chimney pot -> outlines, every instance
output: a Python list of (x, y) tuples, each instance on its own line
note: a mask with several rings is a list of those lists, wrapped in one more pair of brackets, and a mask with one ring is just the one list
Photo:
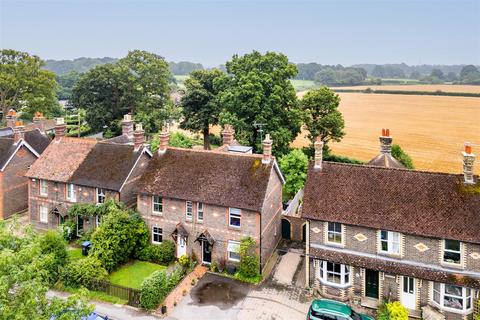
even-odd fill
[(134, 151), (138, 151), (144, 145), (145, 139), (143, 127), (141, 123), (137, 123), (139, 124), (136, 124), (134, 134)]
[(38, 129), (43, 133), (44, 133), (45, 129), (45, 118), (41, 112), (36, 112), (34, 118), (33, 117), (33, 122)]
[(167, 127), (165, 125), (162, 129), (162, 131), (159, 136), (159, 144), (158, 153), (161, 154), (165, 153), (168, 147), (169, 141), (169, 131)]
[(17, 114), (15, 110), (14, 109), (10, 109), (7, 114), (6, 119), (7, 123), (7, 127), (9, 127), (14, 128), (17, 120)]
[(225, 124), (224, 128), (222, 132), (223, 145), (230, 145), (232, 144), (234, 140), (234, 136), (235, 132), (233, 128), (230, 124)]
[(323, 158), (323, 150), (324, 142), (322, 141), (320, 136), (317, 136), (317, 137), (314, 143), (315, 154), (314, 155), (314, 169), (322, 170)]
[(271, 157), (272, 145), (273, 141), (271, 140), (270, 135), (271, 134), (266, 134), (265, 138), (263, 142), (263, 156), (262, 163), (267, 164), (269, 164), (271, 161), (272, 155)]
[(134, 131), (134, 123), (130, 114), (125, 114), (123, 119), (122, 122), (122, 134), (126, 136), (131, 139), (132, 137), (133, 139)]
[(474, 164), (476, 156), (476, 155), (472, 153), (472, 147), (470, 143), (466, 141), (465, 146), (465, 151), (462, 152), (463, 158), (463, 166), (464, 180), (465, 184), (473, 184), (475, 183), (474, 178)]
[(391, 136), (390, 137), (390, 133), (389, 129), (382, 129), (382, 137), (381, 135), (379, 139), (380, 141), (380, 152), (384, 154), (391, 154), (392, 140), (393, 140)]
[(64, 122), (64, 118), (58, 118), (56, 119), (55, 134), (55, 141), (59, 142), (61, 138), (65, 136), (66, 130), (66, 126)]
[(25, 129), (24, 125), (22, 121), (17, 121), (15, 124), (14, 128), (13, 126), (14, 136), (14, 143), (16, 144), (20, 142), (20, 141), (24, 139), (24, 135)]

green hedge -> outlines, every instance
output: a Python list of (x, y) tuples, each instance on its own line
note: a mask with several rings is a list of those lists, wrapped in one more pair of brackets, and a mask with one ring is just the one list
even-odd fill
[(86, 257), (86, 258), (77, 260), (72, 262), (66, 266), (62, 273), (62, 280), (64, 284), (69, 287), (76, 288), (83, 286), (91, 289), (92, 284), (94, 280), (106, 280), (108, 276), (107, 272), (100, 261), (93, 257)]
[(403, 90), (376, 90), (368, 88), (364, 90), (358, 89), (338, 89), (332, 88), (335, 92), (356, 93), (362, 93), (385, 94), (389, 94), (412, 95), (423, 95), (446, 96), (453, 96), (476, 97), (480, 97), (480, 93), (464, 92), (445, 92), (440, 90), (434, 91), (425, 91)]
[(138, 259), (144, 261), (148, 261), (161, 264), (168, 264), (175, 259), (175, 245), (172, 241), (164, 240), (161, 244), (157, 245), (151, 245), (153, 244), (148, 245), (144, 248), (138, 253)]

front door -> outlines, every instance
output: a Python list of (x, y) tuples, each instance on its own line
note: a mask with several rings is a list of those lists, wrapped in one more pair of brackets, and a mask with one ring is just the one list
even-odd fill
[(78, 216), (77, 217), (77, 236), (79, 236), (80, 237), (83, 232), (84, 228), (84, 219), (82, 217)]
[(414, 310), (416, 309), (416, 293), (415, 278), (409, 277), (403, 277), (402, 285), (401, 298), (401, 302), (406, 308)]
[(374, 270), (366, 269), (365, 288), (365, 295), (368, 297), (378, 299), (379, 297), (379, 272)]
[(210, 264), (211, 262), (212, 254), (211, 249), (212, 251), (212, 247), (208, 241), (202, 241), (202, 262), (206, 264)]
[(282, 238), (285, 239), (290, 240), (291, 236), (291, 225), (289, 221), (285, 219), (283, 219), (281, 220), (282, 234)]
[(186, 255), (186, 237), (181, 235), (178, 235), (177, 240), (177, 258), (182, 257), (180, 256)]

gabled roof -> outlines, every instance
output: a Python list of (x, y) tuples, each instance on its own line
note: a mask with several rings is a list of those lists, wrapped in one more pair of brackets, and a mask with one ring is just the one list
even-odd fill
[(467, 187), (463, 182), (463, 175), (439, 173), (358, 165), (324, 162), (322, 170), (314, 170), (312, 162), (309, 167), (305, 188), (302, 218), (335, 222), (437, 238), (444, 238), (468, 242), (480, 243), (480, 198), (478, 176), (476, 187)]
[(164, 197), (195, 201), (229, 207), (234, 207), (261, 212), (270, 176), (274, 172), (280, 175), (274, 167), (276, 162), (272, 160), (269, 164), (262, 164), (262, 155), (252, 154), (244, 154), (176, 148), (169, 147), (164, 154), (156, 154), (143, 175), (138, 186), (138, 192), (142, 194), (158, 195)]
[(11, 128), (0, 129), (0, 171), (4, 168), (17, 150), (19, 150), (19, 146), (24, 146), (28, 149), (37, 157), (44, 151), (50, 142), (50, 139), (47, 135), (43, 134), (37, 129), (30, 131), (24, 132), (24, 139), (18, 144), (14, 144), (13, 131)]
[(382, 167), (388, 168), (392, 168), (405, 169), (406, 167), (392, 156), (391, 154), (387, 153), (380, 153), (379, 155), (372, 159), (366, 164), (368, 165)]

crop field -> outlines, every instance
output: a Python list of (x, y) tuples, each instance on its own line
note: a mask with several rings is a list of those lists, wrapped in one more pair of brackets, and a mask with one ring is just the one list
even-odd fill
[(335, 87), (331, 89), (343, 89), (364, 90), (370, 88), (373, 90), (381, 90), (404, 91), (416, 91), (433, 92), (438, 91), (447, 92), (470, 93), (480, 93), (480, 85), (458, 85), (438, 84), (434, 85), (424, 84), (425, 85), (420, 84), (420, 85), (379, 85), (367, 86), (369, 85), (361, 86)]
[[(480, 98), (466, 97), (434, 96), (383, 94), (339, 93), (341, 99), (340, 110), (345, 117), (346, 135), (341, 142), (329, 144), (336, 154), (347, 156), (367, 161), (379, 153), (379, 143), (378, 138), (382, 128), (389, 128), (395, 143), (399, 144), (412, 158), (416, 169), (456, 173), (462, 173), (462, 160), (461, 153), (465, 141), (469, 141), (475, 144), (473, 148), (476, 154), (480, 156)], [(308, 141), (303, 133), (294, 141), (293, 146), (299, 147), (307, 145)], [(480, 174), (480, 157), (477, 157), (476, 174)]]

